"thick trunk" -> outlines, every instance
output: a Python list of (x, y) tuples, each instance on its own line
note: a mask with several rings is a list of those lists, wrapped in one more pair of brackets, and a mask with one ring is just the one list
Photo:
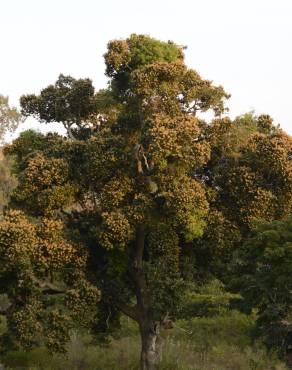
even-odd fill
[(137, 302), (136, 308), (137, 316), (136, 320), (139, 324), (141, 339), (141, 370), (157, 370), (161, 357), (160, 339), (159, 334), (160, 326), (154, 322), (151, 310), (151, 299), (149, 289), (145, 278), (145, 274), (143, 270), (143, 255), (145, 243), (145, 230), (143, 226), (139, 226), (136, 231), (136, 241), (130, 255), (130, 259), (129, 272), (133, 280)]
[(140, 325), (141, 343), (141, 370), (157, 370), (159, 364), (161, 360), (161, 340), (159, 334), (159, 330), (155, 327), (154, 323), (147, 323), (143, 325)]

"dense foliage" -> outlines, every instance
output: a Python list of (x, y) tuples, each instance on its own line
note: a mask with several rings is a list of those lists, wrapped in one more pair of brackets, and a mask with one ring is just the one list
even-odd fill
[(268, 347), (277, 347), (281, 349), (282, 353), (291, 355), (292, 343), (292, 242), (292, 221), (291, 216), (287, 219), (258, 225), (253, 231), (238, 253), (234, 256), (233, 268), (237, 270), (238, 277), (232, 281), (231, 287), (240, 292), (245, 300), (245, 309), (250, 309), (257, 308), (258, 314), (256, 333), (264, 339)]

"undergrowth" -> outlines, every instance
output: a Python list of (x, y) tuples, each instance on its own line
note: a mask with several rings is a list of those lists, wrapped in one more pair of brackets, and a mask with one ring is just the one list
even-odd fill
[[(230, 311), (222, 315), (206, 318), (194, 318), (190, 320), (176, 322), (174, 328), (163, 333), (163, 357), (160, 369), (165, 370), (283, 370), (287, 369), (284, 364), (280, 362), (275, 354), (268, 354), (260, 343), (251, 343), (250, 334), (254, 324), (254, 318), (235, 311)], [(119, 339), (112, 339), (108, 345), (104, 346), (92, 345), (90, 336), (73, 333), (68, 348), (67, 355), (50, 355), (45, 348), (40, 348), (27, 352), (23, 351), (11, 352), (2, 357), (2, 361), (10, 370), (62, 370), (66, 369), (75, 370), (139, 370), (139, 356), (140, 342), (137, 328), (130, 320), (124, 319)]]

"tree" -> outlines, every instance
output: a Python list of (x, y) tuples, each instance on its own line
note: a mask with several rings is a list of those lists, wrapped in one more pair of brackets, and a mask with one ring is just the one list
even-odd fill
[[(183, 49), (171, 42), (161, 42), (147, 36), (133, 35), (127, 39), (110, 41), (105, 55), (106, 73), (109, 78), (109, 88), (95, 92), (82, 86), (76, 93), (75, 79), (66, 76), (66, 88), (59, 89), (59, 82), (42, 91), (39, 96), (29, 95), (20, 99), (24, 115), (33, 115), (48, 123), (55, 120), (63, 123), (68, 131), (68, 139), (55, 134), (44, 135), (31, 132), (23, 134), (6, 149), (6, 153), (14, 156), (18, 185), (11, 201), (11, 207), (18, 209), (14, 220), (8, 212), (1, 224), (0, 263), (8, 266), (1, 292), (8, 292), (12, 303), (8, 317), (11, 333), (19, 333), (19, 321), (14, 320), (15, 315), (27, 318), (27, 332), (31, 332), (30, 325), (37, 322), (40, 334), (50, 338), (51, 328), (55, 344), (60, 335), (59, 350), (66, 338), (64, 325), (59, 332), (47, 317), (53, 306), (57, 308), (58, 317), (68, 317), (67, 324), (75, 312), (84, 312), (87, 306), (88, 323), (96, 335), (114, 329), (122, 312), (138, 323), (141, 336), (141, 368), (149, 370), (157, 367), (160, 357), (160, 331), (169, 327), (182, 308), (185, 290), (189, 281), (217, 271), (217, 260), (225, 263), (248, 229), (252, 220), (262, 216), (281, 217), (287, 212), (291, 192), (288, 162), (290, 137), (269, 126), (270, 120), (258, 117), (249, 134), (246, 124), (219, 117), (225, 111), (224, 102), (229, 96), (221, 86), (214, 86), (211, 81), (202, 79), (196, 71), (187, 68), (184, 62)], [(56, 261), (47, 249), (54, 237), (53, 251), (58, 254), (58, 265), (43, 265), (44, 259)], [(215, 119), (208, 124), (198, 117), (198, 112), (213, 111)], [(239, 143), (235, 140), (237, 126), (247, 133), (246, 139)], [(29, 237), (25, 229), (32, 229), (32, 239), (37, 235), (37, 242), (27, 242), (17, 235)], [(282, 201), (279, 206), (268, 210), (272, 203), (268, 195)], [(58, 232), (41, 232), (44, 223), (56, 228)], [(43, 254), (31, 253), (22, 244), (32, 244), (34, 250), (41, 250)], [(24, 250), (17, 260), (9, 250)], [(68, 99), (81, 91), (85, 99)], [(244, 182), (246, 171), (252, 174), (252, 181)], [(21, 344), (31, 340), (14, 334), (14, 341), (21, 337)], [(81, 265), (74, 263), (76, 254), (83, 260)], [(263, 206), (256, 201), (263, 195)], [(22, 268), (22, 257), (29, 263)], [(241, 170), (238, 175), (234, 172), (238, 166)], [(260, 204), (263, 211), (255, 213)], [(70, 309), (72, 302), (76, 303), (74, 309)], [(252, 204), (252, 213), (247, 213)], [(68, 254), (69, 262), (63, 257)], [(258, 193), (259, 186), (264, 189)], [(58, 296), (62, 303), (54, 298)]]
[(0, 95), (0, 142), (3, 144), (4, 137), (7, 132), (13, 132), (17, 127), (21, 121), (22, 117), (20, 113), (18, 112), (16, 108), (12, 107), (9, 106), (9, 98), (2, 95)]
[[(207, 225), (203, 237), (196, 241), (196, 246), (193, 250), (195, 255), (195, 261), (202, 271), (208, 268), (219, 277), (223, 279), (226, 272), (226, 265), (232, 258), (233, 251), (240, 247), (242, 243), (247, 237), (255, 222), (260, 220), (265, 221), (280, 220), (288, 216), (292, 210), (292, 179), (291, 162), (292, 138), (275, 125), (269, 115), (256, 116), (250, 112), (232, 121), (228, 118), (214, 119), (211, 125), (206, 125), (205, 135), (211, 146), (211, 152), (210, 161), (195, 175), (208, 186), (208, 199), (210, 208)], [(228, 282), (228, 274), (225, 281)]]
[[(22, 119), (21, 115), (16, 108), (9, 106), (9, 98), (2, 95), (0, 95), (0, 144), (4, 145), (5, 135), (9, 132), (15, 131)], [(15, 177), (11, 173), (11, 162), (9, 158), (4, 158), (2, 148), (0, 150), (0, 214), (2, 214), (4, 207), (6, 207), (9, 201), (10, 195), (13, 189), (16, 185), (16, 181)], [(3, 295), (0, 295), (0, 314), (2, 310), (2, 307), (6, 307), (7, 296)], [(0, 322), (1, 320), (1, 314), (0, 316)]]
[(77, 80), (71, 77), (60, 74), (58, 79), (54, 85), (51, 85), (41, 91), (39, 97), (33, 94), (22, 96), (20, 100), (24, 116), (32, 115), (37, 119), (44, 123), (58, 122), (63, 124), (67, 131), (69, 136), (74, 140), (74, 129), (78, 128), (79, 135), (88, 131), (90, 131), (89, 120), (91, 125), (99, 123), (93, 115), (95, 111), (94, 88), (92, 85), (92, 81), (88, 79), (79, 79)]
[[(292, 189), (291, 162), (289, 157), (292, 149), (292, 142), (291, 137), (271, 125), (271, 130), (261, 129), (260, 125), (267, 121), (272, 122), (269, 116), (258, 116), (257, 129), (255, 133), (251, 135), (235, 157), (230, 156), (224, 165), (221, 161), (221, 175), (217, 176), (217, 180), (221, 190), (218, 201), (225, 214), (228, 214), (228, 218), (237, 222), (241, 228), (250, 229), (254, 220), (261, 219), (269, 221), (276, 219), (281, 219), (291, 212), (292, 208)], [(228, 202), (232, 202), (233, 207), (228, 206)], [(240, 195), (239, 192), (245, 193)]]
[[(23, 118), (16, 108), (10, 107), (8, 98), (0, 94), (0, 144), (4, 144), (5, 134), (13, 132), (23, 120)], [(11, 173), (11, 160), (8, 158), (4, 158), (3, 151), (3, 147), (0, 150), (0, 212), (2, 212), (4, 206), (6, 206), (13, 188), (16, 186), (16, 181), (15, 177)]]
[(270, 223), (262, 223), (254, 228), (250, 236), (236, 255), (233, 262), (233, 270), (234, 276), (229, 286), (234, 290), (240, 292), (244, 300), (243, 308), (248, 311), (256, 307), (258, 314), (256, 335), (263, 337), (269, 348), (275, 348), (279, 350), (282, 355), (291, 355), (292, 341), (292, 232), (292, 216), (282, 221), (274, 221)]
[[(25, 115), (32, 114), (49, 123), (54, 120), (63, 122), (68, 129), (73, 123), (77, 125), (73, 141), (56, 135), (30, 135), (30, 146), (23, 135), (6, 150), (16, 156), (19, 184), (12, 201), (14, 205), (33, 217), (55, 219), (62, 223), (73, 241), (87, 246), (88, 257), (86, 279), (103, 292), (97, 318), (102, 317), (102, 311), (114, 312), (113, 317), (108, 314), (108, 322), (114, 319), (115, 314), (122, 312), (138, 322), (142, 340), (141, 363), (142, 369), (155, 369), (159, 361), (159, 331), (169, 325), (169, 315), (174, 316), (178, 309), (184, 283), (180, 268), (180, 257), (184, 243), (189, 243), (203, 234), (208, 208), (204, 184), (193, 177), (193, 173), (208, 161), (210, 154), (210, 144), (203, 139), (200, 121), (196, 116), (197, 111), (213, 110), (217, 116), (224, 111), (224, 99), (229, 97), (222, 87), (216, 87), (185, 66), (181, 48), (170, 42), (164, 43), (146, 36), (132, 35), (129, 39), (110, 41), (105, 57), (106, 72), (110, 79), (109, 89), (98, 92), (93, 98), (92, 91), (86, 97), (96, 101), (96, 112), (101, 118), (98, 130), (90, 133), (90, 137), (84, 137), (80, 117), (75, 111), (75, 100), (71, 105), (62, 103), (75, 92), (74, 83), (66, 85), (66, 89), (59, 89), (59, 79), (55, 85), (43, 90), (39, 96), (26, 96), (21, 99), (22, 110)], [(36, 264), (30, 284), (39, 290), (43, 283)], [(67, 279), (61, 277), (59, 269), (56, 275), (62, 282)], [(58, 99), (62, 102), (61, 106), (55, 104)], [(83, 118), (88, 119), (87, 110)], [(29, 303), (24, 301), (24, 308)]]

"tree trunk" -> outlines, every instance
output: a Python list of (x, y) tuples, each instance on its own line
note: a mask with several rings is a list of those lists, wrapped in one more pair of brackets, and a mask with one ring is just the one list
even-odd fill
[(161, 360), (161, 342), (158, 328), (156, 326), (153, 322), (147, 322), (141, 325), (140, 324), (141, 346), (141, 370), (157, 370), (159, 364)]
[(156, 324), (153, 318), (151, 307), (151, 297), (143, 269), (143, 256), (145, 241), (145, 231), (143, 226), (139, 226), (136, 231), (136, 241), (130, 255), (130, 260), (129, 271), (134, 283), (137, 302), (136, 309), (137, 313), (135, 318), (139, 325), (141, 340), (141, 370), (156, 370), (161, 359), (160, 330), (160, 325)]

